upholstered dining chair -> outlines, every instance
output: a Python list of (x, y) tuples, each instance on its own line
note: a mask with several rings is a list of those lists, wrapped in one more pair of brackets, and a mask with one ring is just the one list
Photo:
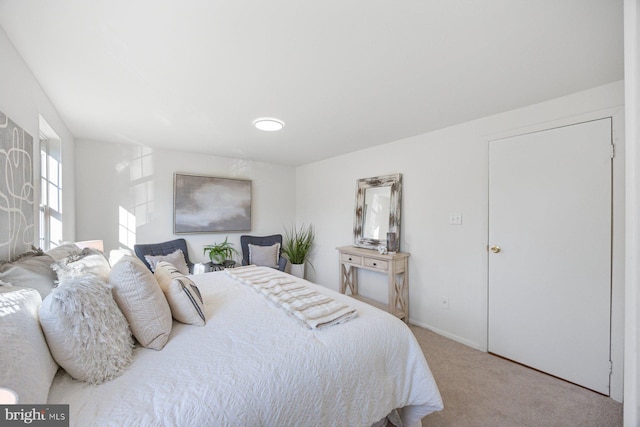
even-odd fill
[[(266, 236), (258, 236), (242, 235), (240, 238), (242, 253), (242, 265), (248, 265), (252, 264), (263, 265), (268, 265), (281, 271), (285, 270), (287, 263), (287, 259), (282, 256), (282, 244), (283, 238), (281, 234), (277, 234)], [(274, 259), (274, 264), (263, 261), (270, 258)], [(274, 245), (279, 244), (279, 247), (276, 253)], [(253, 245), (253, 251), (250, 250), (249, 245)], [(256, 251), (255, 247), (260, 247), (260, 251)], [(275, 262), (277, 258), (277, 265)]]
[(147, 244), (134, 244), (134, 250), (136, 255), (151, 271), (152, 269), (145, 257), (145, 255), (158, 256), (173, 254), (178, 248), (182, 251), (188, 268), (190, 273), (193, 273), (194, 264), (189, 259), (186, 240), (183, 238), (173, 240), (164, 242)]

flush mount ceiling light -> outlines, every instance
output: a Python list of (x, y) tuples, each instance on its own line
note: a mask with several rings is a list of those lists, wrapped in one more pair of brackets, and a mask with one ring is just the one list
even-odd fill
[(260, 130), (267, 131), (277, 131), (281, 130), (284, 126), (284, 122), (278, 119), (272, 118), (259, 118), (261, 119), (256, 119), (253, 123), (256, 128)]

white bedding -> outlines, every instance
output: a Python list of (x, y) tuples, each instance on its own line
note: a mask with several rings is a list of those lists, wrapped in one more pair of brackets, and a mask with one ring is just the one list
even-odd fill
[(117, 426), (370, 426), (397, 408), (406, 425), (412, 425), (428, 413), (442, 409), (442, 399), (415, 337), (402, 321), (368, 305), (320, 286), (305, 282), (308, 286), (356, 308), (360, 316), (345, 323), (318, 330), (310, 330), (251, 288), (236, 282), (221, 271), (191, 276), (203, 294), (208, 321), (204, 327), (175, 323), (169, 340), (161, 351), (137, 347), (134, 352), (134, 362), (122, 376), (98, 386), (75, 381), (61, 370), (55, 378), (49, 394), (49, 404), (70, 403), (70, 422), (72, 426), (110, 425)]

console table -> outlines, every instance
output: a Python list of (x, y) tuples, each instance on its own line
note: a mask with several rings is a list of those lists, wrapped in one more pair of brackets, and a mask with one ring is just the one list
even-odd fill
[[(400, 252), (385, 254), (381, 254), (375, 250), (349, 246), (337, 248), (339, 252), (340, 278), (340, 292), (347, 295), (347, 288), (352, 297), (387, 311), (408, 323), (409, 318), (408, 269), (408, 261), (409, 253)], [(388, 275), (388, 304), (386, 305), (358, 294), (358, 269), (364, 269), (378, 272)]]

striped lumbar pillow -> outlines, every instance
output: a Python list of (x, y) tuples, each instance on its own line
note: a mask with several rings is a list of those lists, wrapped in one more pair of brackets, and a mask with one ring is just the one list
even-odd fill
[(174, 266), (167, 262), (161, 261), (156, 266), (154, 274), (158, 283), (163, 291), (171, 309), (172, 316), (179, 322), (189, 324), (203, 326), (207, 320), (204, 311), (204, 303), (198, 288), (192, 280), (184, 275)]

